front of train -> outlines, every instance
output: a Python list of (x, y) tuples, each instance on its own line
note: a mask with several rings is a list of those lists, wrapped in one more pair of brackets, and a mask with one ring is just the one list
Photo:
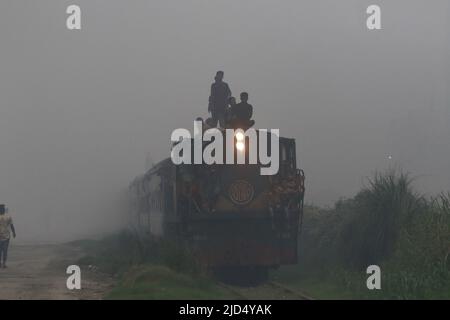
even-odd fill
[[(248, 134), (236, 131), (232, 140), (226, 138), (224, 133), (224, 141), (233, 144), (233, 164), (204, 164), (178, 167), (179, 207), (185, 214), (184, 232), (200, 261), (212, 268), (219, 269), (246, 268), (265, 271), (269, 268), (297, 262), (297, 249), (298, 235), (301, 225), (304, 190), (304, 176), (302, 171), (297, 169), (296, 160), (295, 140), (291, 139), (276, 137), (279, 144), (275, 149), (271, 143), (270, 132), (268, 140), (261, 137), (267, 132), (257, 131), (257, 138), (252, 142)], [(278, 162), (276, 171), (271, 174), (262, 174), (267, 166), (267, 161), (252, 161), (252, 152), (257, 152), (264, 145), (269, 146), (265, 159), (269, 155)], [(229, 145), (224, 148), (224, 163), (230, 150)], [(252, 150), (252, 143), (256, 143), (259, 147)]]

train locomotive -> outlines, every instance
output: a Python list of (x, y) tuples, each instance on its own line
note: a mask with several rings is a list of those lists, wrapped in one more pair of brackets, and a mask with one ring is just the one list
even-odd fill
[[(269, 269), (297, 262), (299, 232), (302, 224), (304, 193), (304, 172), (297, 168), (295, 139), (279, 137), (279, 171), (273, 175), (261, 175), (261, 163), (250, 164), (247, 160), (244, 164), (175, 164), (170, 157), (158, 163), (144, 174), (135, 178), (129, 187), (129, 191), (133, 220), (137, 229), (158, 238), (171, 238), (180, 240), (187, 244), (199, 262), (215, 271), (242, 271), (253, 277), (265, 278)], [(239, 146), (239, 141), (233, 140), (234, 153), (244, 152), (248, 160), (249, 142), (247, 138), (243, 146)], [(224, 158), (227, 151), (224, 147)]]

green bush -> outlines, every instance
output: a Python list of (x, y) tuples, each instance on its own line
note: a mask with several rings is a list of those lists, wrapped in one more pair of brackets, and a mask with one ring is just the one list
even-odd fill
[(176, 271), (194, 274), (202, 271), (196, 261), (194, 257), (187, 247), (174, 241), (157, 239), (150, 236), (143, 236), (131, 231), (122, 231), (122, 232), (108, 236), (100, 240), (86, 240), (76, 243), (85, 249), (86, 255), (79, 259), (78, 263), (82, 265), (95, 265), (104, 272), (112, 274), (120, 274), (127, 270), (132, 266), (144, 264), (149, 264), (164, 265)]
[[(450, 193), (443, 193), (434, 198), (427, 199), (414, 191), (409, 175), (397, 170), (389, 170), (383, 173), (376, 173), (361, 190), (353, 198), (339, 200), (332, 209), (323, 209), (309, 206), (305, 208), (304, 228), (300, 241), (300, 265), (302, 276), (309, 277), (315, 276), (322, 281), (333, 281), (344, 290), (353, 292), (361, 298), (447, 298), (450, 291)], [(363, 282), (366, 267), (372, 264), (380, 265), (382, 269), (382, 291), (369, 293)]]
[(337, 211), (347, 213), (347, 222), (343, 226), (340, 236), (340, 250), (346, 262), (358, 268), (363, 268), (371, 264), (378, 264), (391, 255), (395, 248), (402, 227), (408, 225), (416, 215), (426, 209), (427, 204), (423, 197), (414, 192), (411, 187), (411, 180), (407, 174), (390, 170), (384, 174), (376, 173), (374, 178), (370, 179), (367, 187), (363, 188), (349, 203), (341, 204), (346, 210), (337, 207)]

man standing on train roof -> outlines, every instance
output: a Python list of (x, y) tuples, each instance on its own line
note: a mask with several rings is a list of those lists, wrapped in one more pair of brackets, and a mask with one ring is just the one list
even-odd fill
[(9, 244), (10, 238), (10, 228), (15, 239), (16, 234), (12, 219), (6, 212), (6, 207), (4, 204), (0, 204), (0, 268), (6, 268), (6, 264)]
[(230, 111), (231, 117), (230, 123), (232, 128), (236, 129), (240, 128), (241, 129), (246, 130), (254, 125), (254, 120), (251, 120), (253, 113), (253, 109), (252, 105), (248, 103), (248, 93), (243, 91), (240, 95), (241, 102), (232, 106)]
[(215, 78), (215, 82), (211, 86), (209, 101), (208, 110), (211, 114), (211, 117), (213, 121), (213, 126), (216, 127), (219, 121), (220, 127), (225, 128), (225, 120), (226, 112), (228, 104), (228, 100), (231, 95), (231, 91), (227, 83), (223, 81), (224, 73), (223, 71), (217, 71)]

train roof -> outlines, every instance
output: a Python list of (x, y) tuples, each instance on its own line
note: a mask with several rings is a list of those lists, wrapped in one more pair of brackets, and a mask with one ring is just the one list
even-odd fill
[(140, 182), (146, 178), (144, 177), (151, 175), (161, 169), (161, 168), (173, 165), (173, 163), (170, 157), (161, 161), (156, 164), (151, 168), (145, 172), (145, 173), (138, 176), (131, 182), (130, 187)]
[[(165, 168), (174, 165), (171, 158), (169, 157), (154, 165), (154, 166), (145, 172), (145, 173), (138, 176), (130, 183), (130, 187), (141, 182), (147, 177), (153, 174), (158, 171), (162, 168)], [(280, 142), (287, 141), (285, 142), (289, 141), (291, 142), (295, 141), (295, 138), (291, 138), (279, 136)], [(264, 129), (255, 129), (258, 133)], [(222, 133), (225, 133), (225, 130), (221, 129)], [(267, 130), (263, 130), (266, 131), (267, 133)], [(192, 139), (194, 138), (189, 138)]]

